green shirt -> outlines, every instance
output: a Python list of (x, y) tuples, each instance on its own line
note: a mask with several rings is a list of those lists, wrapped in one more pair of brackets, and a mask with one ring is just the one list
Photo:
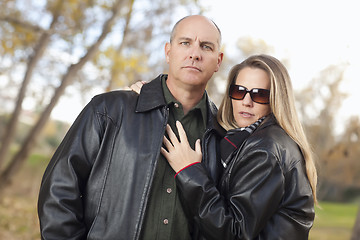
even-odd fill
[[(147, 240), (191, 240), (190, 232), (192, 231), (192, 225), (186, 217), (179, 198), (174, 177), (175, 173), (168, 163), (166, 159), (160, 154), (157, 165), (145, 217), (143, 229), (140, 239)], [(162, 83), (164, 95), (169, 111), (169, 116), (168, 123), (178, 136), (175, 123), (177, 119), (181, 122), (186, 132), (191, 147), (194, 149), (195, 141), (202, 138), (206, 128), (207, 112), (206, 95), (204, 95), (198, 104), (185, 115), (181, 103), (174, 98), (167, 87), (165, 78), (163, 78)]]

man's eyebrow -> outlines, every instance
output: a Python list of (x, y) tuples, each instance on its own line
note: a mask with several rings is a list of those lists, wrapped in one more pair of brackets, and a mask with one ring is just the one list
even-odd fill
[(210, 46), (214, 47), (217, 45), (215, 43), (208, 41), (201, 41), (200, 44), (203, 45), (212, 45)]
[(192, 39), (188, 37), (179, 37), (178, 41), (179, 40), (180, 41), (184, 41), (184, 40), (188, 41), (192, 41)]
[[(209, 41), (200, 41), (200, 45), (209, 45), (213, 48), (217, 47), (216, 46), (216, 43)], [(188, 37), (180, 37), (179, 36), (178, 41), (187, 41), (191, 42), (194, 41), (192, 38)]]

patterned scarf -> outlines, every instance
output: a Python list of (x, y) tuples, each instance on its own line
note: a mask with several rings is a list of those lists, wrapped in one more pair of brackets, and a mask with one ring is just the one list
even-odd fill
[(266, 115), (258, 120), (254, 123), (246, 127), (242, 128), (232, 129), (227, 132), (224, 138), (220, 141), (221, 161), (222, 165), (226, 168), (231, 158), (228, 157), (237, 149), (238, 149), (245, 140), (260, 124), (264, 119), (265, 119)]

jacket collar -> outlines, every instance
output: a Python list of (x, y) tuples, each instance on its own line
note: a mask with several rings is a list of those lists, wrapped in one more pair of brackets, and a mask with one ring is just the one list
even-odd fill
[(207, 103), (208, 107), (207, 116), (207, 129), (213, 129), (216, 131), (220, 132), (224, 132), (225, 130), (218, 124), (217, 119), (216, 120), (218, 110), (215, 104), (207, 97)]
[(262, 123), (255, 131), (259, 130), (257, 129), (262, 129), (267, 127), (271, 125), (277, 124), (277, 121), (274, 115), (272, 113), (270, 114), (266, 117)]
[[(166, 75), (161, 73), (158, 77), (143, 86), (139, 96), (135, 112), (144, 112), (148, 111), (165, 106), (166, 106), (166, 102), (163, 93), (161, 79)], [(207, 95), (207, 104), (208, 108), (207, 115), (207, 128), (222, 129), (216, 120), (217, 108), (214, 103), (210, 100)]]
[(135, 112), (144, 112), (157, 108), (161, 107), (166, 105), (162, 88), (161, 81), (163, 74), (160, 74), (158, 77), (143, 86), (139, 96)]

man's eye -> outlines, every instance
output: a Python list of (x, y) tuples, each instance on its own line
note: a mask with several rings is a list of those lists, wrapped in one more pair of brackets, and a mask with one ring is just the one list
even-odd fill
[(202, 47), (206, 50), (212, 50), (212, 47), (207, 45), (205, 45)]
[(188, 44), (189, 46), (189, 42), (182, 42), (179, 44), (187, 46)]

